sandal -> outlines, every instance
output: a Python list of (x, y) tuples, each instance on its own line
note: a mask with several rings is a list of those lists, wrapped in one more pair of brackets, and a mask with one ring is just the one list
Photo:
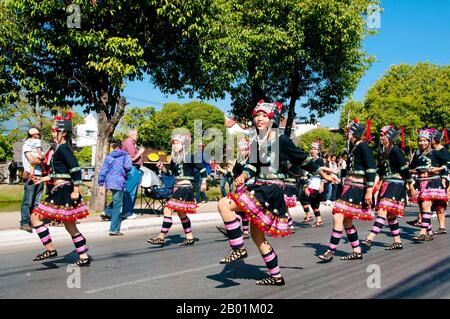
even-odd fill
[(256, 281), (256, 285), (270, 285), (281, 286), (285, 285), (285, 282), (283, 277), (279, 276), (280, 277), (275, 277), (270, 275), (266, 278), (261, 280)]
[(241, 248), (239, 249), (232, 249), (230, 253), (225, 257), (220, 260), (220, 264), (226, 264), (245, 258), (248, 256), (247, 252), (245, 248)]
[(420, 228), (421, 226), (421, 221), (420, 223), (418, 219), (414, 219), (416, 220), (408, 221), (406, 223), (412, 226)]
[(341, 260), (359, 260), (363, 259), (362, 253), (360, 253), (353, 251), (354, 252), (350, 253), (347, 255), (343, 257), (341, 257)]
[(326, 262), (331, 262), (334, 257), (334, 252), (333, 252), (329, 250), (327, 250), (324, 255), (319, 255), (318, 258)]
[(163, 245), (165, 241), (165, 240), (158, 237), (156, 238), (149, 239), (148, 238), (147, 243), (157, 245)]
[(399, 250), (403, 249), (403, 247), (402, 243), (396, 242), (393, 243), (385, 248), (385, 250)]
[(361, 240), (361, 245), (362, 245), (368, 249), (372, 249), (371, 248), (373, 244), (372, 240), (363, 240), (362, 242)]
[(312, 221), (313, 219), (313, 217), (311, 216), (305, 216), (305, 218), (300, 222), (303, 223), (308, 223)]
[(228, 234), (226, 228), (222, 226), (216, 226), (217, 230), (221, 233), (227, 237), (228, 237)]
[(444, 228), (439, 228), (437, 232), (436, 230), (433, 234), (441, 235), (442, 234), (446, 234), (446, 229)]
[(68, 266), (75, 267), (73, 266), (84, 267), (91, 265), (89, 264), (91, 263), (89, 258), (80, 258), (79, 260), (74, 263), (73, 263)]
[(182, 242), (177, 244), (177, 246), (187, 246), (192, 245), (196, 242), (195, 241), (194, 239), (187, 239), (187, 238)]
[(244, 239), (249, 239), (250, 238), (250, 234), (248, 233), (244, 233), (243, 236)]
[(316, 228), (324, 227), (324, 225), (323, 221), (319, 222), (315, 222), (311, 227)]
[(57, 251), (55, 250), (47, 250), (42, 253), (36, 256), (33, 260), (34, 261), (39, 261), (52, 258), (57, 257)]
[(421, 234), (412, 238), (413, 240), (421, 242), (430, 241), (434, 239), (433, 236), (434, 235)]

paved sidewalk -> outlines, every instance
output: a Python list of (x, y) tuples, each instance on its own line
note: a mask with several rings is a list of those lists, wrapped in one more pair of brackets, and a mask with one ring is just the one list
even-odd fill
[[(20, 211), (13, 212), (4, 212), (0, 213), (0, 231), (7, 230), (18, 229), (20, 225), (20, 220), (21, 218)], [(217, 202), (215, 201), (205, 203), (200, 203), (198, 213), (210, 212), (217, 212)], [(158, 216), (152, 213), (148, 210), (141, 209), (140, 203), (137, 203), (135, 207), (135, 212), (138, 216), (138, 219), (143, 218), (155, 218)], [(91, 215), (81, 221), (81, 223), (99, 222), (101, 219), (99, 215)]]

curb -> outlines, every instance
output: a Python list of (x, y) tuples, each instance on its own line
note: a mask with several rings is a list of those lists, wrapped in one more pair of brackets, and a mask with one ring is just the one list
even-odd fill
[[(30, 233), (17, 229), (12, 230), (6, 230), (0, 231), (0, 248), (12, 247), (30, 244), (40, 243), (38, 237), (35, 232)], [(163, 218), (163, 214), (159, 217), (153, 218), (139, 218), (132, 220), (124, 220), (121, 225), (121, 231), (134, 231), (143, 229), (147, 229), (149, 233), (159, 232)], [(99, 237), (108, 237), (110, 222), (97, 222), (82, 223), (77, 226), (81, 233), (88, 238)], [(217, 212), (211, 212), (209, 213), (204, 213), (190, 214), (189, 217), (193, 224), (202, 225), (200, 224), (215, 222), (222, 222), (221, 215)], [(64, 227), (50, 227), (50, 232), (53, 240), (64, 239), (71, 239)], [(178, 221), (178, 215), (174, 220), (174, 230), (178, 225), (181, 229), (181, 222)]]

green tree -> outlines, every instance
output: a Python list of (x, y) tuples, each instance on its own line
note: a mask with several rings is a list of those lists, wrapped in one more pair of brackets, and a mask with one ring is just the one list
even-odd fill
[(194, 120), (201, 121), (203, 131), (212, 128), (218, 129), (225, 137), (224, 113), (215, 106), (200, 102), (190, 102), (182, 105), (177, 103), (165, 103), (161, 111), (155, 113), (153, 117), (149, 119), (138, 128), (139, 138), (142, 144), (148, 146), (166, 150), (170, 150), (170, 141), (173, 131), (177, 128), (186, 128), (190, 132), (192, 139), (194, 136)]
[(405, 127), (406, 144), (412, 148), (417, 148), (417, 129), (424, 127), (434, 127), (440, 129), (446, 127), (450, 121), (450, 66), (446, 65), (442, 66), (426, 63), (419, 63), (415, 66), (403, 64), (391, 67), (369, 90), (363, 102), (350, 101), (344, 106), (339, 125), (344, 128), (348, 120), (356, 117), (364, 122), (368, 119), (372, 119), (372, 134), (377, 136), (381, 127), (393, 123), (397, 128)]
[(2, 135), (0, 135), (0, 161), (6, 161), (12, 158), (13, 154), (12, 142), (11, 141), (9, 138)]
[(126, 132), (132, 129), (136, 129), (140, 126), (147, 121), (151, 120), (155, 112), (154, 107), (150, 106), (145, 107), (137, 107), (127, 108), (119, 124), (121, 131)]
[[(48, 108), (82, 106), (85, 112), (95, 111), (98, 116), (98, 132), (96, 160), (97, 173), (108, 151), (109, 140), (123, 115), (127, 103), (122, 94), (126, 81), (142, 80), (144, 72), (151, 74), (158, 69), (161, 62), (160, 56), (165, 56), (165, 61), (177, 68), (177, 58), (183, 57), (182, 44), (189, 42), (189, 34), (197, 29), (195, 22), (202, 19), (202, 8), (208, 8), (206, 1), (182, 0), (167, 1), (163, 0), (132, 1), (108, 0), (97, 4), (79, 0), (74, 0), (69, 2), (46, 0), (5, 0), (5, 9), (12, 28), (1, 28), (0, 31), (6, 30), (9, 37), (6, 42), (1, 31), (1, 41), (6, 47), (2, 50), (7, 56), (0, 68), (0, 72), (12, 74), (1, 87), (0, 95), (2, 99), (12, 102), (19, 100), (19, 92), (23, 92), (31, 105), (43, 105)], [(71, 27), (68, 21), (67, 5), (71, 3), (81, 5), (81, 28)], [(105, 199), (98, 191), (96, 174), (90, 208), (95, 211), (103, 210)], [(170, 36), (178, 40), (169, 44), (166, 39)], [(156, 78), (152, 78), (156, 85), (161, 85)]]
[(189, 78), (184, 91), (191, 94), (200, 91), (200, 97), (215, 98), (230, 94), (232, 99), (233, 114), (239, 119), (247, 119), (251, 117), (251, 110), (259, 99), (277, 100), (289, 105), (289, 111), (287, 133), (295, 116), (295, 106), (300, 105), (309, 109), (312, 118), (336, 111), (347, 96), (353, 91), (372, 60), (362, 49), (362, 42), (365, 36), (371, 33), (366, 26), (366, 17), (369, 12), (369, 5), (379, 1), (362, 0), (354, 1), (307, 0), (303, 1), (289, 0), (260, 1), (256, 0), (216, 0), (212, 5), (215, 19), (209, 19), (206, 27), (201, 29), (197, 38), (201, 50), (188, 61), (201, 72), (181, 73)]
[(76, 151), (74, 151), (74, 154), (78, 161), (80, 165), (86, 166), (85, 165), (89, 166), (91, 165), (92, 155), (92, 147), (84, 147), (80, 150)]
[(332, 132), (327, 128), (317, 128), (303, 134), (296, 138), (296, 144), (302, 148), (307, 151), (310, 149), (310, 146), (313, 142), (320, 141), (322, 146), (321, 152), (326, 153), (338, 155), (343, 153), (345, 150), (345, 142), (344, 138), (342, 134)]

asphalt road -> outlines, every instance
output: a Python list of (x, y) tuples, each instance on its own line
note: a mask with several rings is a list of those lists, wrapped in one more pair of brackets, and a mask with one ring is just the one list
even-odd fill
[[(43, 249), (37, 240), (35, 245), (13, 250), (0, 250), (0, 298), (218, 298), (222, 299), (257, 298), (450, 298), (450, 235), (435, 236), (435, 241), (417, 244), (410, 239), (419, 231), (404, 222), (412, 218), (415, 207), (408, 207), (409, 215), (400, 221), (404, 246), (402, 251), (385, 251), (383, 246), (391, 242), (388, 226), (377, 238), (375, 246), (365, 254), (363, 261), (342, 261), (336, 258), (331, 263), (321, 264), (316, 256), (326, 249), (331, 229), (331, 214), (325, 215), (325, 228), (314, 229), (309, 226), (299, 224), (300, 216), (296, 216), (296, 233), (288, 238), (270, 240), (278, 255), (286, 285), (282, 287), (267, 287), (255, 286), (255, 281), (265, 277), (266, 267), (251, 240), (245, 241), (250, 257), (230, 265), (220, 265), (219, 260), (227, 253), (229, 248), (224, 236), (217, 232), (213, 223), (199, 227), (193, 224), (195, 236), (198, 240), (194, 246), (179, 247), (175, 244), (183, 240), (181, 228), (175, 225), (169, 234), (166, 246), (161, 248), (149, 245), (145, 242), (149, 235), (142, 231), (133, 232), (119, 238), (105, 238), (88, 241), (93, 262), (90, 267), (78, 269), (80, 276), (67, 268), (67, 264), (78, 259), (70, 240), (56, 243), (60, 257), (44, 262), (33, 262), (32, 258)], [(356, 222), (361, 239), (365, 239), (372, 225), (372, 222)], [(338, 249), (337, 257), (350, 251), (350, 246), (345, 238)], [(380, 287), (376, 287), (377, 281), (372, 279), (379, 269)], [(434, 227), (438, 220), (433, 219)]]

